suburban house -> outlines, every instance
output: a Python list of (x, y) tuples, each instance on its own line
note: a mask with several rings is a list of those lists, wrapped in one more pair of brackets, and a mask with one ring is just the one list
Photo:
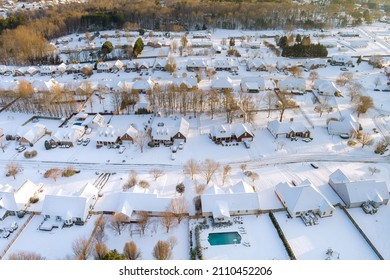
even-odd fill
[(140, 192), (134, 187), (127, 191), (121, 192), (117, 192), (106, 195), (105, 204), (103, 209), (96, 208), (95, 211), (101, 211), (117, 213), (121, 213), (127, 216), (129, 221), (136, 221), (138, 218), (138, 213), (142, 211), (147, 211), (149, 215), (153, 216), (156, 215), (160, 216), (160, 214), (166, 212), (169, 207), (171, 203), (172, 199), (168, 197), (163, 197), (159, 196), (157, 192)]
[(267, 71), (267, 65), (264, 59), (254, 58), (256, 59), (250, 59), (247, 63), (247, 65), (246, 70), (249, 71), (253, 72), (258, 71)]
[(156, 144), (168, 144), (176, 141), (182, 142), (186, 142), (188, 137), (189, 131), (189, 123), (183, 118), (178, 118), (176, 117), (172, 118), (168, 118), (156, 117), (153, 122), (151, 128), (151, 135), (152, 141)]
[(358, 121), (355, 117), (350, 114), (344, 118), (340, 121), (336, 120), (333, 120), (329, 121), (328, 126), (328, 133), (331, 135), (347, 135), (350, 137), (359, 131), (360, 125)]
[(326, 80), (315, 80), (313, 86), (313, 91), (316, 91), (318, 94), (326, 96), (333, 96), (341, 94), (341, 92), (332, 81)]
[(20, 139), (18, 140), (20, 145), (28, 145), (32, 147), (35, 143), (45, 135), (47, 130), (45, 125), (38, 123), (35, 124), (35, 125), (26, 132), (22, 134), (18, 134), (19, 137), (20, 135)]
[(71, 63), (73, 64), (68, 64), (66, 68), (66, 73), (69, 74), (76, 74), (81, 72), (82, 66), (79, 64), (75, 64)]
[(206, 70), (208, 66), (207, 60), (203, 59), (188, 59), (187, 62), (186, 67), (187, 71), (191, 71)]
[(233, 90), (233, 86), (232, 81), (229, 77), (214, 77), (211, 83), (211, 88), (216, 90), (219, 91), (229, 90)]
[(280, 122), (277, 120), (272, 120), (274, 121), (269, 121), (267, 124), (267, 128), (274, 137), (275, 138), (279, 138), (283, 137), (287, 138), (296, 137), (309, 138), (311, 133), (311, 131), (306, 126), (301, 123), (297, 123), (292, 121), (288, 122)]
[(238, 124), (227, 124), (215, 125), (212, 129), (210, 133), (210, 137), (212, 141), (218, 144), (225, 142), (230, 142), (234, 141), (239, 142), (249, 141), (253, 141), (254, 135), (251, 127), (247, 124), (240, 123)]
[(309, 59), (305, 60), (304, 65), (305, 68), (308, 69), (315, 69), (328, 66), (327, 65), (327, 61), (325, 59), (319, 58), (312, 58), (314, 59)]
[(30, 180), (26, 180), (22, 185), (17, 188), (15, 188), (9, 185), (0, 185), (0, 221), (6, 217), (10, 215), (16, 215), (18, 211), (23, 211), (27, 210), (30, 204), (29, 199), (34, 196), (37, 195), (42, 187), (42, 183), (37, 185)]
[(348, 40), (347, 43), (348, 43), (350, 47), (355, 48), (364, 48), (368, 47), (368, 41), (366, 40)]
[(165, 71), (165, 68), (167, 64), (167, 59), (165, 58), (157, 58), (155, 61), (153, 68), (154, 70), (159, 71)]
[(283, 205), (287, 210), (290, 216), (294, 218), (304, 216), (308, 213), (312, 213), (321, 217), (327, 217), (332, 216), (335, 209), (325, 196), (314, 186), (310, 180), (306, 180), (297, 186), (293, 186), (287, 182), (277, 184), (275, 188), (275, 192), (277, 196)]
[(265, 85), (264, 78), (262, 77), (243, 77), (240, 84), (242, 92), (251, 93), (258, 93), (265, 90)]
[(188, 89), (194, 89), (198, 88), (198, 81), (196, 77), (190, 76), (189, 77), (181, 78), (174, 78), (173, 80), (173, 84), (178, 87), (181, 88)]
[(331, 58), (330, 64), (334, 66), (343, 66), (347, 65), (351, 66), (353, 65), (352, 58), (351, 56), (341, 55), (333, 55)]
[(111, 66), (111, 70), (115, 72), (117, 72), (123, 69), (124, 68), (124, 64), (121, 60), (118, 60)]
[(306, 80), (302, 78), (297, 78), (290, 76), (283, 80), (279, 81), (279, 89), (282, 93), (283, 92), (298, 94), (304, 94), (306, 90)]
[(138, 63), (135, 61), (133, 60), (131, 60), (126, 63), (125, 72), (136, 72), (138, 68)]
[(98, 62), (96, 66), (97, 73), (109, 73), (111, 72), (112, 64), (111, 62)]
[(138, 133), (138, 130), (132, 125), (130, 125), (125, 131), (120, 134), (120, 141), (122, 141), (122, 143), (127, 142), (134, 144), (134, 142)]
[(280, 71), (287, 70), (293, 67), (299, 67), (303, 65), (304, 64), (300, 61), (295, 59), (282, 58), (278, 58), (276, 62), (276, 69)]
[(139, 79), (134, 82), (132, 88), (132, 90), (137, 91), (140, 93), (145, 93), (149, 91), (153, 90), (154, 84), (150, 77), (146, 78), (148, 79)]
[(238, 69), (238, 62), (236, 61), (238, 60), (226, 58), (228, 59), (218, 59), (214, 60), (213, 65), (213, 66), (216, 71), (237, 71)]
[(94, 129), (101, 128), (106, 126), (106, 121), (104, 116), (98, 113), (94, 115), (88, 115), (85, 119), (81, 124), (81, 125), (87, 127), (85, 128), (90, 128)]
[[(62, 226), (67, 225), (72, 225), (73, 223), (77, 225), (83, 225), (86, 221), (89, 214), (95, 204), (98, 197), (99, 189), (92, 184), (88, 182), (79, 190), (73, 193), (63, 194), (62, 190), (56, 194), (46, 194), (43, 202), (41, 214), (45, 216), (45, 220), (52, 218), (61, 221)], [(40, 227), (41, 230), (47, 230), (44, 223)]]
[(61, 127), (52, 135), (51, 140), (55, 142), (59, 145), (68, 145), (72, 148), (77, 142), (83, 136), (85, 132), (85, 126), (74, 125), (70, 127)]
[(202, 215), (206, 217), (212, 217), (214, 221), (218, 223), (222, 222), (226, 222), (230, 220), (231, 216), (238, 215), (248, 215), (257, 214), (260, 208), (259, 198), (257, 193), (253, 187), (244, 181), (241, 181), (229, 188), (221, 188), (215, 185), (209, 188), (201, 195)]
[(119, 129), (112, 126), (106, 126), (108, 127), (103, 127), (99, 129), (95, 138), (96, 140), (96, 148), (99, 148), (103, 146), (108, 147), (113, 147), (121, 143), (121, 137)]
[(347, 208), (370, 206), (377, 208), (382, 205), (386, 205), (389, 200), (389, 190), (385, 181), (380, 182), (373, 180), (353, 181), (349, 179), (345, 173), (339, 169), (338, 169), (329, 176), (329, 184), (334, 190), (345, 204)]

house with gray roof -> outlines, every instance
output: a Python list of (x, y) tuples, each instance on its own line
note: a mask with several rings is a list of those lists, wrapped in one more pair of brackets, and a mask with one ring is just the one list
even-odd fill
[(349, 208), (358, 207), (362, 207), (363, 204), (367, 205), (367, 203), (372, 206), (376, 208), (382, 205), (386, 205), (389, 200), (389, 190), (387, 184), (383, 181), (368, 180), (356, 181), (352, 181), (342, 170), (338, 169), (329, 176), (329, 184), (334, 190), (345, 204), (345, 206)]
[(274, 137), (275, 138), (286, 137), (284, 138), (299, 137), (306, 138), (310, 137), (311, 133), (311, 131), (303, 124), (299, 122), (289, 121), (291, 122), (280, 122), (277, 120), (272, 120), (274, 121), (269, 121), (267, 125), (267, 128)]

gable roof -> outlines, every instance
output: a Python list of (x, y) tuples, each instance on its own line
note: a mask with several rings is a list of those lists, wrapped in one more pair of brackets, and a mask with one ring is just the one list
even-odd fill
[(291, 131), (298, 132), (305, 132), (310, 130), (306, 127), (306, 126), (299, 122), (280, 122), (277, 120), (272, 120), (274, 121), (269, 121), (267, 125), (268, 130), (275, 136), (279, 134), (290, 133)]
[(292, 186), (288, 183), (280, 183), (275, 187), (275, 191), (281, 198), (285, 203), (290, 213), (303, 212), (313, 210), (320, 210), (320, 211), (331, 208), (334, 208), (330, 202), (319, 191), (309, 180), (306, 180), (296, 187)]
[(10, 211), (19, 211), (24, 209), (28, 205), (29, 199), (33, 195), (38, 192), (42, 185), (37, 185), (30, 180), (26, 180), (18, 189), (14, 189), (13, 187), (7, 184), (6, 186), (0, 185), (0, 206)]

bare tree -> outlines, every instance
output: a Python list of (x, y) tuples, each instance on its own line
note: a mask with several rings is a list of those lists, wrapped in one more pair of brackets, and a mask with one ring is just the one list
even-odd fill
[(62, 172), (60, 169), (56, 168), (54, 168), (47, 170), (44, 174), (44, 178), (50, 178), (54, 180), (56, 182), (57, 179), (61, 176)]
[(134, 140), (135, 144), (139, 149), (141, 152), (142, 154), (144, 150), (144, 149), (149, 141), (150, 140), (150, 136), (148, 132), (146, 131), (138, 131), (136, 135)]
[(94, 235), (95, 240), (99, 243), (102, 243), (104, 239), (105, 233), (106, 220), (102, 215), (100, 218), (96, 220), (95, 225), (96, 230), (95, 231), (95, 237)]
[(380, 173), (381, 170), (376, 167), (368, 167), (368, 169), (372, 176), (373, 175), (376, 173)]
[(196, 184), (195, 189), (196, 194), (199, 195), (203, 194), (203, 193), (205, 190), (207, 186), (206, 184)]
[(218, 169), (219, 169), (220, 165), (219, 163), (211, 159), (206, 159), (202, 162), (201, 167), (201, 173), (205, 179), (207, 184), (209, 183), (212, 177)]
[(22, 167), (17, 163), (15, 162), (11, 162), (6, 165), (7, 176), (11, 176), (15, 179), (16, 179), (16, 175), (22, 171)]
[(279, 121), (282, 122), (284, 113), (286, 109), (295, 107), (296, 106), (296, 102), (287, 96), (285, 93), (282, 93), (278, 95), (279, 100), (278, 104), (278, 108), (280, 112), (280, 117)]
[(295, 78), (299, 78), (303, 76), (302, 75), (303, 71), (301, 67), (298, 66), (294, 66), (288, 69), (292, 74)]
[(81, 237), (77, 239), (72, 243), (72, 249), (75, 256), (75, 259), (80, 260), (87, 260), (89, 257), (91, 253), (91, 249), (86, 238), (82, 237)]
[(259, 179), (259, 174), (255, 172), (251, 172), (249, 176), (251, 178), (252, 182), (253, 182)]
[(361, 132), (358, 132), (357, 136), (356, 138), (358, 142), (362, 145), (362, 148), (364, 148), (364, 146), (370, 146), (374, 144), (374, 140), (372, 136), (370, 134)]
[(171, 259), (172, 255), (172, 251), (171, 246), (168, 241), (165, 241), (159, 240), (155, 246), (154, 245), (153, 253), (153, 257), (157, 260), (167, 260)]
[(170, 212), (177, 218), (178, 224), (180, 224), (183, 218), (188, 215), (188, 204), (184, 197), (176, 197), (178, 198), (173, 198), (170, 203), (168, 210)]
[(148, 212), (146, 211), (140, 211), (138, 214), (138, 219), (137, 224), (140, 229), (141, 230), (143, 235), (145, 234), (145, 231), (148, 226), (150, 222), (150, 217)]
[(10, 260), (45, 260), (45, 258), (39, 254), (34, 252), (23, 251), (19, 251), (17, 252), (11, 253), (8, 258)]
[(314, 108), (314, 111), (318, 112), (320, 115), (321, 118), (324, 112), (328, 112), (329, 114), (333, 108), (329, 106), (328, 96), (323, 99), (319, 101), (321, 102)]
[(340, 86), (344, 86), (349, 82), (352, 80), (353, 76), (353, 74), (349, 72), (345, 72), (341, 74), (340, 75), (336, 80), (336, 84)]
[(111, 103), (113, 107), (115, 112), (119, 113), (120, 109), (121, 109), (121, 105), (123, 100), (122, 99), (123, 94), (119, 91), (113, 91), (111, 94)]
[(375, 78), (374, 82), (375, 88), (378, 88), (379, 85), (381, 85), (381, 80), (378, 76), (377, 78)]
[(360, 95), (357, 99), (355, 104), (355, 108), (357, 112), (357, 116), (360, 117), (361, 114), (365, 114), (368, 110), (374, 107), (374, 105), (372, 97)]
[(176, 219), (173, 213), (168, 211), (163, 213), (162, 214), (161, 219), (160, 221), (162, 226), (166, 229), (166, 233), (168, 233), (170, 229), (170, 228), (174, 226), (176, 222)]
[(124, 183), (123, 189), (126, 190), (132, 187), (134, 187), (137, 183), (137, 172), (133, 170), (132, 169), (129, 173), (129, 178), (125, 184)]
[(170, 245), (171, 249), (174, 250), (172, 249), (176, 246), (178, 242), (176, 237), (174, 236), (170, 236), (167, 240), (167, 241)]
[(231, 173), (231, 169), (232, 169), (230, 165), (225, 165), (223, 166), (222, 179), (222, 185), (224, 185), (227, 178), (230, 174)]
[(268, 114), (267, 118), (271, 117), (270, 116), (271, 110), (275, 104), (276, 104), (278, 99), (277, 98), (273, 92), (270, 91), (266, 93), (265, 97), (265, 101), (267, 106)]
[(242, 171), (243, 172), (247, 170), (247, 164), (243, 163), (240, 165), (241, 172)]
[(108, 227), (109, 227), (113, 230), (120, 235), (122, 235), (121, 234), (125, 227), (125, 223), (127, 219), (127, 216), (124, 214), (119, 212), (115, 212), (110, 218), (108, 222)]
[(194, 177), (195, 175), (200, 173), (200, 166), (198, 162), (194, 159), (189, 159), (183, 167), (183, 170), (184, 174), (191, 176), (191, 179), (194, 180)]
[(130, 242), (125, 243), (123, 251), (123, 253), (125, 257), (125, 259), (132, 260), (137, 260), (141, 259), (141, 253), (138, 248), (134, 241), (130, 241)]
[(149, 173), (150, 173), (150, 174), (154, 179), (155, 181), (160, 177), (164, 175), (164, 173), (161, 169), (157, 168), (152, 168), (154, 169), (151, 169)]
[(313, 70), (314, 71), (310, 71), (309, 75), (309, 79), (310, 79), (313, 84), (314, 82), (314, 81), (319, 79), (319, 75), (318, 72)]
[(104, 260), (104, 258), (108, 252), (108, 249), (106, 244), (105, 243), (97, 242), (96, 244), (95, 242), (94, 255), (95, 259), (100, 260)]
[(350, 82), (347, 87), (347, 93), (350, 98), (351, 103), (352, 102), (358, 97), (362, 95), (362, 91), (363, 89), (362, 85), (358, 82)]

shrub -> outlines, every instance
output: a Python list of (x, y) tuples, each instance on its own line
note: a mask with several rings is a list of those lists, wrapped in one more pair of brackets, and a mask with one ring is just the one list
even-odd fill
[(39, 201), (39, 197), (36, 195), (33, 196), (29, 198), (29, 202), (32, 204), (37, 203)]
[(272, 222), (278, 233), (278, 234), (282, 241), (291, 260), (296, 260), (296, 259), (295, 255), (290, 246), (288, 242), (275, 217), (273, 213), (271, 212), (270, 211), (269, 216)]
[(24, 154), (25, 158), (32, 158), (36, 156), (37, 155), (37, 151), (35, 150), (31, 151), (32, 152), (28, 151), (25, 151)]
[(70, 177), (74, 175), (75, 173), (76, 175), (76, 171), (73, 167), (70, 167), (66, 168), (66, 169), (62, 171), (62, 177)]
[(347, 145), (352, 147), (356, 146), (357, 142), (353, 140), (348, 140)]

